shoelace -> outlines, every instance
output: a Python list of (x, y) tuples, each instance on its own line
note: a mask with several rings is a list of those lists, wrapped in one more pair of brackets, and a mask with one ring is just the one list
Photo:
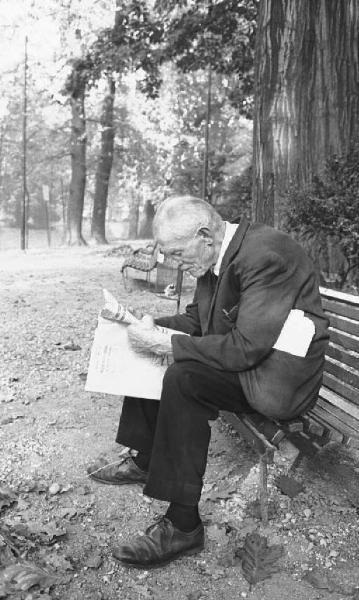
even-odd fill
[(151, 524), (146, 531), (145, 534), (148, 535), (155, 529), (158, 528), (164, 530), (168, 529), (167, 528), (167, 524), (172, 522), (165, 516), (167, 515), (162, 515), (159, 517), (155, 518), (154, 523)]
[(127, 460), (134, 457), (135, 455), (132, 449), (126, 448), (124, 448), (120, 453), (119, 455), (121, 458), (109, 463), (104, 464), (100, 466), (95, 470), (88, 474), (88, 478), (89, 477), (103, 469), (105, 467), (116, 466), (116, 465), (120, 466), (121, 465)]

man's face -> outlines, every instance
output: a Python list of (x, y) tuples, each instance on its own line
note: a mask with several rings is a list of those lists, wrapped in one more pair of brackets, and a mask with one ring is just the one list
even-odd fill
[(182, 271), (186, 271), (196, 278), (198, 278), (205, 274), (216, 262), (217, 258), (215, 254), (215, 247), (212, 238), (204, 233), (197, 232), (194, 237), (168, 242), (158, 240), (162, 253), (169, 256), (178, 262), (178, 266)]

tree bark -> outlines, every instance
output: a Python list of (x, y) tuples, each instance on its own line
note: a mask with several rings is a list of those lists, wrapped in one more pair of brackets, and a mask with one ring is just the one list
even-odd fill
[(150, 201), (146, 201), (144, 207), (143, 214), (139, 229), (138, 238), (142, 239), (151, 238), (153, 237), (152, 226), (155, 213), (155, 210), (153, 205)]
[(70, 245), (87, 245), (82, 235), (82, 223), (86, 177), (86, 142), (85, 95), (85, 85), (81, 85), (81, 88), (77, 90), (76, 94), (72, 94), (70, 98), (72, 115), (71, 136), (71, 177), (68, 210), (68, 230), (67, 243)]
[(259, 13), (255, 65), (255, 110), (254, 121), (253, 216), (255, 220), (280, 226), (285, 208), (283, 197), (291, 182), (301, 186), (309, 183), (314, 175), (322, 169), (326, 158), (336, 153), (341, 154), (348, 151), (353, 140), (358, 138), (359, 130), (358, 58), (359, 0), (261, 0)]
[(115, 82), (111, 75), (108, 78), (108, 88), (104, 100), (101, 121), (101, 149), (97, 167), (96, 176), (95, 192), (92, 217), (91, 232), (91, 236), (94, 242), (102, 244), (107, 244), (105, 228), (109, 181), (113, 162), (114, 140), (114, 114)]

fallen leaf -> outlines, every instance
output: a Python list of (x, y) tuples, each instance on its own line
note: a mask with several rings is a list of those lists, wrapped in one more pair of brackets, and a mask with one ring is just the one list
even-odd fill
[(56, 482), (55, 481), (48, 489), (48, 491), (50, 495), (55, 495), (59, 493), (61, 489), (61, 486)]
[(71, 339), (71, 341), (65, 344), (64, 344), (63, 348), (64, 350), (75, 351), (81, 350), (81, 346), (80, 346), (72, 341)]
[(202, 496), (203, 501), (209, 501), (214, 502), (218, 500), (230, 498), (232, 494), (237, 492), (238, 490), (238, 485), (233, 485), (226, 488), (222, 488), (218, 490), (211, 490), (213, 491), (207, 493)]
[(71, 562), (66, 558), (56, 553), (52, 554), (47, 554), (45, 558), (46, 564), (55, 569), (55, 570), (64, 571), (72, 571), (74, 568)]
[(228, 543), (228, 539), (225, 528), (220, 526), (220, 525), (215, 524), (209, 526), (206, 531), (208, 539), (219, 544)]
[(56, 513), (56, 517), (62, 519), (68, 517), (66, 518), (70, 519), (76, 516), (78, 513), (77, 509), (76, 509), (72, 507), (65, 507), (61, 509), (59, 509)]
[(195, 592), (191, 592), (186, 596), (187, 598), (187, 600), (198, 600), (203, 596), (203, 592), (201, 591), (193, 591)]
[(308, 582), (314, 587), (321, 589), (327, 589), (333, 592), (333, 586), (326, 574), (322, 573), (318, 570), (314, 570), (307, 573), (303, 578), (303, 580)]
[(300, 492), (304, 491), (304, 487), (302, 483), (298, 481), (291, 477), (285, 475), (279, 476), (276, 481), (276, 484), (282, 493), (292, 498), (296, 497)]
[(9, 507), (17, 501), (17, 496), (11, 489), (6, 486), (0, 486), (0, 510), (5, 507)]
[(269, 547), (267, 543), (267, 538), (255, 532), (246, 535), (244, 546), (236, 550), (236, 555), (242, 559), (242, 567), (243, 573), (246, 579), (251, 585), (267, 578), (279, 570), (277, 562), (282, 557), (284, 550), (283, 545), (273, 545)]
[(6, 594), (12, 594), (17, 591), (27, 591), (37, 585), (42, 589), (50, 588), (54, 584), (56, 580), (51, 574), (31, 563), (19, 563), (17, 564), (9, 565), (0, 571), (0, 589), (2, 587)]
[(89, 568), (97, 569), (101, 566), (103, 562), (103, 558), (99, 553), (95, 553), (89, 557), (88, 558), (85, 562), (85, 566)]
[(12, 423), (16, 420), (19, 419), (24, 418), (24, 415), (22, 414), (17, 414), (19, 415), (14, 415), (7, 417), (3, 418), (0, 422), (0, 426), (3, 426)]

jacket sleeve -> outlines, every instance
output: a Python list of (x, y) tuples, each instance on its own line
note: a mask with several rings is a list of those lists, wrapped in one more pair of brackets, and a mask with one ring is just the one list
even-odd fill
[(196, 360), (216, 369), (237, 372), (247, 370), (256, 366), (271, 352), (286, 319), (295, 302), (298, 291), (295, 284), (298, 265), (293, 263), (287, 264), (284, 258), (275, 252), (268, 252), (247, 265), (236, 265), (236, 278), (240, 279), (240, 294), (237, 318), (231, 330), (225, 334), (210, 334), (200, 338), (172, 335), (172, 342), (175, 361)]
[(197, 295), (195, 291), (193, 302), (187, 305), (186, 308), (185, 313), (169, 316), (156, 318), (155, 323), (159, 325), (177, 330), (191, 335), (192, 336), (201, 336), (201, 328), (198, 310)]

